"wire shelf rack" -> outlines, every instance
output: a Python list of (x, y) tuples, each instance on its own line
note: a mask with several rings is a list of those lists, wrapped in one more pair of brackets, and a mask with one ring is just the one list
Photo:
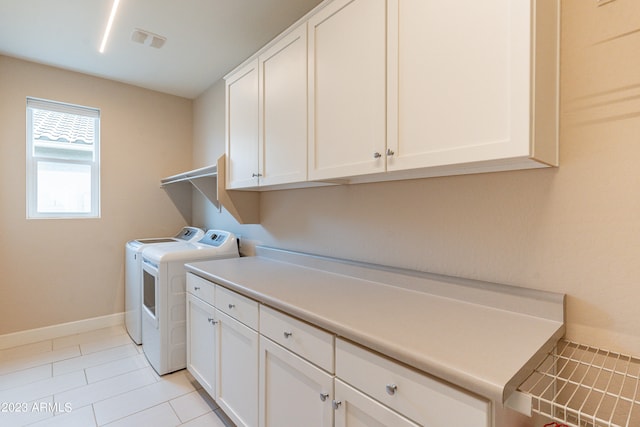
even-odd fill
[(529, 394), (532, 398), (532, 411), (572, 427), (640, 427), (640, 358), (625, 355), (560, 339), (556, 346), (528, 379), (519, 387), (519, 391)]

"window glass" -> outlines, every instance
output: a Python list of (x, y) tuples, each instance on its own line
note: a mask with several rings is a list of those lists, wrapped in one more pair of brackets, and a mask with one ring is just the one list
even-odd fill
[(73, 164), (39, 161), (37, 165), (37, 211), (41, 213), (45, 212), (54, 213), (82, 213), (89, 214), (91, 210), (91, 167), (83, 164)]
[(32, 98), (27, 98), (27, 190), (28, 218), (99, 217), (99, 135), (100, 115), (97, 109)]

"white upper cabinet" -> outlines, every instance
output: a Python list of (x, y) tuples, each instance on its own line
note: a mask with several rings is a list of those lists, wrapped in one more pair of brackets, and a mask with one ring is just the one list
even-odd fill
[(488, 169), (503, 163), (521, 163), (523, 168), (557, 164), (557, 99), (557, 1), (535, 2), (504, 0), (481, 1), (471, 0), (440, 1), (430, 0), (391, 0), (389, 6), (389, 60), (388, 64), (389, 92), (388, 127), (389, 171), (445, 166), (454, 166), (484, 162)]
[(384, 171), (385, 165), (382, 155), (386, 148), (385, 122), (386, 114), (386, 0), (335, 0), (311, 17), (308, 22), (309, 70), (309, 140), (308, 175), (310, 180), (328, 179)]
[(226, 187), (231, 189), (256, 186), (258, 182), (258, 172), (259, 104), (259, 79), (258, 62), (257, 58), (226, 78), (226, 143), (227, 163), (226, 174)]
[(327, 0), (251, 60), (227, 77), (227, 188), (288, 185), (309, 186), (325, 181), (354, 183), (558, 166), (558, 78), (559, 0), (450, 0)]
[(307, 28), (304, 23), (259, 56), (260, 78), (260, 97), (259, 175), (259, 185), (274, 185), (306, 181), (307, 177)]
[(226, 78), (227, 116), (227, 188), (233, 189), (303, 182), (307, 180), (307, 36), (305, 23), (279, 40), (256, 58), (245, 65)]

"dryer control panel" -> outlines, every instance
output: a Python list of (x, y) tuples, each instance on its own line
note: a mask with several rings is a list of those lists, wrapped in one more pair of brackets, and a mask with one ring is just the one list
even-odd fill
[(175, 238), (186, 241), (193, 241), (195, 237), (196, 238), (200, 236), (202, 236), (202, 232), (203, 231), (198, 228), (192, 227), (183, 227), (181, 231), (177, 234), (176, 234)]
[(225, 243), (228, 238), (230, 237), (230, 233), (225, 231), (219, 230), (208, 230), (203, 238), (196, 243), (199, 243), (217, 247)]

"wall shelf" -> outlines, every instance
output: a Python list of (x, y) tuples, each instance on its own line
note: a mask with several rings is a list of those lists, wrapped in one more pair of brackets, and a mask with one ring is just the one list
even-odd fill
[(241, 191), (225, 190), (225, 156), (223, 155), (218, 160), (216, 165), (209, 166), (174, 175), (161, 179), (161, 187), (165, 189), (187, 223), (192, 223), (192, 206), (191, 187), (193, 186), (221, 211), (222, 205), (240, 224), (259, 224), (259, 193), (254, 191)]
[(518, 391), (530, 396), (532, 401), (531, 411), (573, 427), (624, 427), (640, 426), (640, 358), (625, 355), (560, 339), (555, 348), (520, 387)]
[(191, 188), (195, 188), (220, 210), (220, 205), (217, 194), (217, 178), (218, 176), (217, 165), (213, 165), (178, 174), (161, 179), (161, 187), (165, 189), (185, 220), (189, 223), (192, 223)]
[(220, 209), (220, 205), (218, 201), (217, 192), (217, 165), (213, 165), (197, 169), (168, 177), (161, 180), (161, 186), (166, 187), (175, 184), (186, 182), (190, 183), (219, 209)]

